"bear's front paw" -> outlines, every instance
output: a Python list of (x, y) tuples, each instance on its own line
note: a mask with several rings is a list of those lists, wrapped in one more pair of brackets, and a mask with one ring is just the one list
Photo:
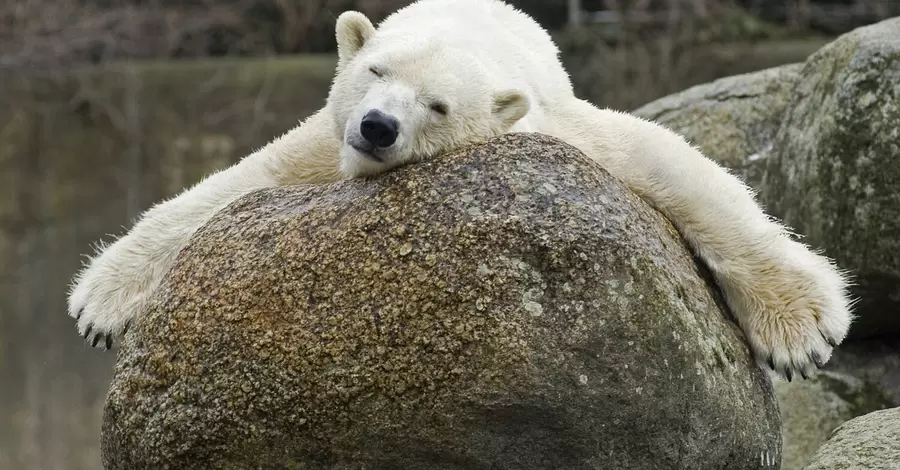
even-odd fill
[(85, 269), (76, 276), (69, 295), (68, 314), (76, 319), (77, 332), (93, 347), (100, 347), (108, 350), (124, 333), (136, 315), (144, 308), (146, 301), (146, 280), (151, 270), (146, 264), (133, 259), (116, 244), (110, 247), (99, 256), (93, 259)]
[(796, 374), (806, 379), (830, 359), (833, 348), (843, 341), (853, 319), (847, 279), (828, 259), (811, 252), (802, 244), (790, 240), (781, 256), (773, 257), (745, 283), (731, 282), (730, 296), (737, 315), (757, 359), (790, 382)]

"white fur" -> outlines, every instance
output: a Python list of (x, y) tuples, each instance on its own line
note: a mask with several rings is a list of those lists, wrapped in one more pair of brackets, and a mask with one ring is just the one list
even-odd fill
[[(129, 233), (101, 253), (77, 276), (70, 297), (70, 315), (80, 315), (78, 330), (99, 339), (121, 335), (124, 326), (143, 311), (148, 299), (190, 236), (220, 209), (251, 189), (295, 183), (321, 183), (374, 174), (507, 132), (539, 132), (559, 138), (579, 148), (670, 219), (696, 253), (710, 267), (757, 358), (790, 379), (795, 372), (806, 376), (830, 357), (832, 346), (842, 341), (852, 320), (845, 276), (828, 259), (809, 250), (761, 210), (748, 187), (675, 134), (658, 125), (620, 112), (600, 109), (576, 97), (550, 36), (531, 18), (498, 0), (422, 0), (391, 15), (376, 29), (362, 13), (346, 12), (338, 20), (339, 64), (326, 107), (299, 126), (232, 167), (211, 176), (188, 191), (149, 210)], [(399, 135), (394, 145), (378, 151), (379, 163), (349, 144), (359, 141), (359, 120), (370, 109), (378, 109), (400, 121)], [(438, 101), (449, 109), (445, 116), (429, 108)]]

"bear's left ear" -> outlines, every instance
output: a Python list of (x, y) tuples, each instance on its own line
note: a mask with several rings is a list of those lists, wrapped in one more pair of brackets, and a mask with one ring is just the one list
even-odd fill
[(516, 90), (507, 90), (494, 94), (493, 111), (493, 115), (503, 124), (507, 127), (511, 127), (513, 125), (527, 114), (530, 108), (530, 103), (528, 97), (520, 91)]
[(338, 17), (336, 25), (336, 37), (338, 49), (339, 63), (339, 67), (344, 65), (352, 59), (363, 47), (375, 32), (375, 28), (370, 21), (364, 14), (354, 11), (348, 11), (343, 13)]

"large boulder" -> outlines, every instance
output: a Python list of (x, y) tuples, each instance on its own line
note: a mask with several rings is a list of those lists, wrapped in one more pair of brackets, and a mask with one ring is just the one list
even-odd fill
[(805, 470), (842, 470), (846, 469), (885, 470), (896, 470), (900, 464), (900, 407), (870, 413), (847, 422), (836, 429), (826, 444), (815, 453)]
[(765, 178), (760, 187), (760, 198), (773, 212), (805, 237), (808, 243), (822, 249), (856, 277), (855, 293), (860, 299), (856, 309), (860, 317), (849, 332), (855, 338), (900, 332), (900, 222), (900, 65), (900, 17), (849, 32), (807, 59), (792, 92), (792, 98), (766, 164)]
[[(810, 57), (804, 64), (795, 64), (717, 80), (649, 103), (634, 113), (659, 122), (686, 136), (709, 156), (732, 169), (761, 193), (761, 199), (770, 211), (783, 218), (817, 248), (822, 248), (856, 277), (855, 294), (862, 299), (855, 309), (861, 318), (851, 328), (851, 340), (838, 348), (824, 373), (809, 381), (775, 384), (783, 422), (783, 470), (797, 470), (803, 467), (836, 427), (850, 419), (884, 407), (900, 405), (900, 347), (889, 336), (900, 329), (900, 318), (895, 314), (900, 304), (900, 239), (896, 235), (900, 217), (900, 172), (896, 164), (900, 155), (900, 19), (893, 19), (848, 33)], [(858, 340), (882, 332), (886, 338)]]
[(780, 421), (771, 381), (755, 363), (740, 332), (726, 314), (710, 282), (667, 221), (573, 147), (539, 134), (514, 134), (425, 163), (408, 166), (373, 179), (347, 181), (331, 186), (297, 186), (253, 192), (225, 209), (196, 234), (156, 294), (152, 306), (124, 339), (107, 402), (101, 434), (105, 469), (205, 468), (406, 469), (775, 469), (781, 453)]

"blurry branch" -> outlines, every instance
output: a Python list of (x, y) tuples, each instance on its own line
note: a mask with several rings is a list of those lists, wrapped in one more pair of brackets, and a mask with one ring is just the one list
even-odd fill
[(101, 90), (93, 83), (89, 74), (79, 73), (73, 73), (72, 76), (76, 84), (75, 90), (70, 102), (71, 105), (78, 106), (87, 106), (93, 111), (98, 111), (109, 120), (112, 128), (121, 133), (127, 133), (130, 126), (125, 112), (117, 107), (113, 102), (114, 97), (109, 94), (107, 90)]
[[(556, 34), (556, 38), (578, 94), (594, 103), (626, 110), (673, 92), (719, 77), (724, 62), (716, 59), (717, 53), (734, 45), (733, 50), (747, 49), (752, 42), (759, 39), (785, 38), (791, 35), (787, 28), (761, 19), (747, 10), (751, 2), (736, 0), (604, 0), (600, 11), (579, 15), (583, 21)], [(775, 0), (761, 0), (757, 4)]]
[[(686, 6), (690, 14), (698, 18), (709, 18), (715, 16), (718, 10), (739, 8), (754, 16), (783, 24), (794, 30), (814, 30), (831, 34), (838, 34), (859, 26), (882, 20), (900, 14), (900, 3), (896, 0), (847, 0), (839, 2), (827, 0), (716, 0), (601, 0), (602, 8), (596, 11), (578, 7), (589, 2), (580, 0), (570, 0), (569, 11), (570, 24), (609, 24), (627, 21), (651, 27), (663, 21), (667, 15), (676, 14)], [(622, 16), (623, 10), (628, 10), (627, 16)], [(595, 8), (597, 2), (590, 2)]]
[(266, 110), (270, 101), (275, 82), (275, 75), (270, 71), (265, 72), (265, 80), (261, 88), (253, 100), (251, 117), (252, 115), (251, 123), (249, 127), (249, 131), (250, 135), (256, 135), (261, 129), (265, 123), (266, 119)]
[(198, 110), (202, 110), (203, 116), (192, 118), (191, 121), (198, 121), (209, 127), (216, 127), (220, 122), (229, 118), (232, 113), (229, 106), (222, 110), (213, 110), (203, 104), (207, 102), (209, 96), (215, 92), (218, 88), (224, 84), (227, 78), (227, 72), (223, 69), (219, 69), (208, 79), (204, 81), (202, 85), (198, 87), (191, 100), (191, 104), (187, 109)]

